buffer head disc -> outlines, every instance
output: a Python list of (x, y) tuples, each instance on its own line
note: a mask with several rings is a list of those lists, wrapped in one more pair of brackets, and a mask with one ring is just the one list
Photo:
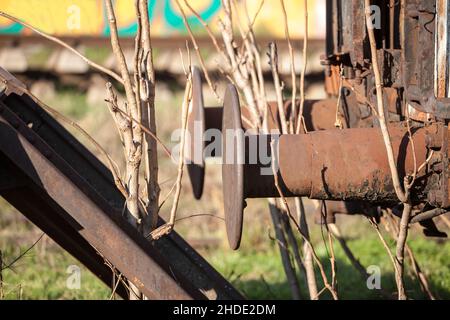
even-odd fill
[(234, 250), (239, 249), (242, 234), (243, 222), (244, 196), (244, 163), (245, 157), (244, 150), (245, 142), (241, 120), (241, 113), (238, 93), (235, 87), (229, 83), (225, 93), (223, 111), (222, 136), (222, 175), (224, 204), (226, 227), (228, 240), (230, 247)]
[(190, 180), (194, 196), (197, 200), (201, 198), (203, 190), (205, 171), (205, 165), (203, 153), (205, 147), (205, 143), (203, 138), (203, 134), (205, 130), (205, 116), (201, 74), (200, 70), (196, 67), (193, 68), (192, 89), (192, 100), (189, 111), (187, 126), (188, 134), (187, 149), (188, 153), (186, 159), (188, 164), (186, 164)]

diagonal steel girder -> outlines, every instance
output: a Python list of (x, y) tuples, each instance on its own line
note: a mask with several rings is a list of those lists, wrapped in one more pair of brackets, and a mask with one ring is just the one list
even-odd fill
[[(241, 299), (241, 295), (197, 253), (179, 236), (175, 233), (161, 240), (151, 244), (126, 223), (121, 216), (120, 207), (125, 201), (113, 184), (110, 174), (100, 161), (96, 158), (38, 105), (28, 97), (13, 94), (1, 97), (0, 108), (1, 113), (0, 126), (0, 160), (4, 169), (14, 178), (19, 180), (18, 186), (0, 189), (0, 193), (9, 201), (108, 284), (112, 283), (112, 273), (104, 263), (105, 259), (139, 287), (147, 297), (158, 299), (178, 299), (199, 298), (222, 299)], [(124, 296), (124, 287), (118, 291)]]

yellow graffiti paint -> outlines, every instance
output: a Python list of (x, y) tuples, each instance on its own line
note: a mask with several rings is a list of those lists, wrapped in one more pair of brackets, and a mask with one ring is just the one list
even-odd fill
[[(0, 6), (1, 10), (7, 13), (23, 20), (45, 32), (56, 35), (65, 35), (94, 34), (102, 29), (104, 21), (102, 14), (102, 5), (100, 1), (86, 0), (0, 0)], [(0, 26), (7, 26), (11, 24), (10, 20), (4, 19), (0, 19)]]
[[(0, 10), (15, 16), (48, 33), (60, 36), (76, 36), (80, 35), (95, 36), (105, 35), (105, 13), (103, 0), (0, 0)], [(283, 16), (279, 0), (266, 0), (254, 26), (256, 33), (260, 36), (278, 38), (284, 38), (284, 31)], [(180, 13), (174, 0), (151, 0), (156, 1), (152, 14), (152, 33), (154, 37), (162, 37), (186, 34), (184, 27), (174, 28), (167, 23), (164, 8), (168, 1), (175, 12)], [(313, 38), (323, 38), (325, 34), (325, 0), (308, 1), (309, 9), (309, 35)], [(294, 38), (302, 38), (304, 34), (303, 19), (304, 0), (285, 0), (286, 9), (288, 13), (290, 34)], [(119, 29), (132, 30), (135, 23), (135, 9), (133, 0), (115, 0), (116, 17)], [(246, 22), (246, 14), (242, 7), (245, 2), (250, 18), (254, 16), (260, 4), (260, 0), (248, 1), (239, 1), (239, 17), (244, 26)], [(190, 0), (189, 2), (196, 11), (201, 12), (210, 6), (212, 0)], [(220, 9), (208, 22), (214, 33), (220, 33), (218, 22), (223, 13)], [(14, 25), (8, 20), (0, 17), (0, 34), (2, 29)], [(24, 30), (20, 34), (30, 34), (30, 31)], [(186, 13), (190, 14), (189, 9), (185, 8)], [(130, 35), (130, 30), (124, 34)], [(194, 31), (200, 31), (200, 27)]]

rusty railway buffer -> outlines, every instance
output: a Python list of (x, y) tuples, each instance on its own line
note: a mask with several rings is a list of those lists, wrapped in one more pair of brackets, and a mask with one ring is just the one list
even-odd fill
[[(277, 139), (278, 179), (283, 194), (287, 197), (299, 196), (330, 201), (344, 213), (379, 214), (374, 208), (391, 208), (394, 214), (401, 215), (401, 207), (394, 190), (385, 147), (374, 108), (377, 104), (374, 78), (365, 19), (364, 2), (359, 0), (339, 1), (327, 0), (327, 28), (326, 51), (322, 61), (325, 69), (325, 90), (330, 98), (320, 101), (306, 101), (304, 114), (308, 133), (296, 135), (283, 135), (279, 137), (249, 134), (236, 134), (233, 139), (226, 139), (226, 131), (238, 132), (248, 127), (244, 120), (248, 111), (240, 105), (236, 89), (230, 84), (225, 94), (223, 107), (204, 108), (201, 86), (195, 85), (198, 76), (194, 75), (194, 96), (189, 129), (195, 131), (195, 122), (202, 130), (213, 129), (222, 130), (221, 151), (213, 155), (222, 155), (222, 171), (224, 206), (228, 238), (231, 248), (238, 249), (242, 234), (243, 213), (247, 198), (280, 197), (273, 175), (267, 174), (271, 164), (257, 162), (250, 164), (252, 141), (259, 141), (256, 145), (268, 150), (271, 139)], [(383, 77), (382, 90), (397, 167), (401, 181), (423, 164), (412, 189), (413, 215), (410, 222), (422, 224), (426, 236), (446, 237), (446, 233), (440, 232), (433, 221), (434, 217), (447, 213), (450, 203), (448, 148), (450, 111), (449, 46), (448, 2), (441, 0), (428, 1), (410, 0), (395, 1), (380, 0), (372, 2), (379, 67)], [(203, 190), (205, 163), (202, 157), (191, 156), (189, 171), (195, 197), (200, 198)], [(198, 149), (205, 150), (209, 144), (193, 139), (191, 145)], [(345, 128), (339, 130), (333, 127), (338, 114)], [(273, 125), (277, 126), (276, 107), (270, 103), (270, 108), (275, 116)], [(411, 128), (414, 152), (406, 124), (408, 119)], [(228, 153), (234, 155), (230, 162), (225, 160)]]
[[(222, 153), (222, 140), (221, 136), (207, 136), (208, 130), (215, 130), (216, 133), (222, 131), (223, 111), (223, 106), (205, 106), (203, 95), (203, 83), (200, 69), (197, 67), (193, 67), (193, 89), (192, 106), (188, 118), (188, 126), (189, 136), (187, 156), (188, 160), (186, 164), (188, 171), (194, 196), (198, 200), (202, 198), (205, 175), (205, 156), (221, 157)], [(324, 100), (306, 100), (304, 108), (305, 122), (308, 131), (315, 131), (334, 128), (334, 124), (336, 116), (335, 108), (337, 104), (337, 99), (332, 98)], [(273, 130), (277, 130), (279, 125), (279, 113), (276, 101), (269, 102), (270, 114), (268, 122), (269, 129)], [(243, 105), (242, 110), (243, 118), (250, 119), (250, 111)], [(244, 121), (242, 125), (243, 130), (251, 130), (251, 125), (248, 121)], [(287, 101), (284, 106), (288, 116), (291, 108), (291, 101)], [(238, 101), (235, 101), (237, 109), (240, 106)]]
[[(140, 288), (144, 295), (152, 299), (242, 299), (241, 295), (186, 242), (175, 231), (169, 236), (151, 243), (126, 222), (121, 213), (125, 200), (114, 185), (110, 171), (73, 136), (30, 97), (14, 89), (23, 84), (4, 70), (0, 68), (0, 195), (88, 268), (106, 284), (111, 287), (113, 282), (113, 269), (122, 274)], [(128, 298), (127, 288), (120, 284), (116, 292), (124, 298)]]

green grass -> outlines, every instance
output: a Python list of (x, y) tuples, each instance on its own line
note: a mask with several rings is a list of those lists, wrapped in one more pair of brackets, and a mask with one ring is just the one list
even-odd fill
[[(254, 299), (287, 299), (291, 297), (289, 288), (285, 278), (278, 250), (272, 242), (265, 250), (252, 250), (248, 248), (236, 252), (216, 250), (207, 254), (212, 264), (249, 298)], [(450, 298), (450, 245), (448, 241), (441, 243), (418, 236), (410, 239), (409, 243), (415, 254), (423, 270), (428, 276), (432, 290), (438, 297), (445, 299)], [(382, 289), (390, 293), (395, 293), (395, 283), (392, 265), (385, 250), (376, 235), (368, 234), (366, 238), (356, 239), (350, 239), (348, 243), (353, 252), (364, 266), (377, 265), (381, 270), (381, 277)], [(335, 250), (337, 277), (339, 295), (340, 299), (378, 299), (382, 298), (380, 291), (367, 289), (366, 283), (347, 258), (340, 246), (336, 242)], [(410, 299), (427, 299), (420, 290), (418, 283), (411, 275), (411, 270), (407, 268), (406, 286)], [(322, 244), (316, 244), (316, 250), (328, 275), (332, 274), (326, 247)], [(304, 282), (300, 281), (303, 297), (308, 296)], [(316, 274), (320, 289), (323, 287), (319, 273)], [(321, 298), (331, 298), (329, 294), (325, 293)]]
[(48, 101), (48, 105), (56, 107), (57, 110), (72, 119), (78, 121), (85, 117), (89, 110), (86, 100), (86, 95), (79, 93), (74, 93), (72, 89), (66, 87), (58, 88), (58, 94), (53, 98)]
[[(181, 222), (177, 226), (177, 231), (187, 238), (215, 238), (222, 242), (218, 247), (200, 250), (204, 257), (250, 299), (289, 299), (291, 295), (282, 266), (277, 245), (271, 238), (273, 234), (265, 200), (250, 200), (246, 211), (242, 246), (239, 251), (231, 251), (226, 244), (223, 222), (214, 219), (198, 218)], [(76, 260), (48, 238), (44, 238), (10, 269), (3, 271), (3, 289), (6, 299), (108, 299), (111, 291)], [(377, 265), (381, 270), (382, 289), (394, 294), (395, 286), (392, 264), (379, 240), (364, 218), (352, 217), (340, 217), (341, 228), (354, 254), (364, 266)], [(420, 229), (414, 227), (408, 242), (413, 250), (424, 272), (428, 276), (433, 293), (440, 298), (450, 299), (450, 242), (446, 239), (439, 242), (422, 236)], [(68, 88), (59, 88), (58, 96), (48, 103), (79, 123), (113, 154), (119, 159), (122, 150), (110, 142), (114, 129), (107, 125), (100, 125), (108, 115), (106, 108), (94, 108), (87, 106), (85, 95), (74, 92)], [(0, 199), (0, 249), (3, 253), (4, 264), (8, 264), (36, 241), (41, 232), (29, 222)], [(223, 216), (219, 166), (208, 165), (204, 198), (200, 201), (193, 201), (189, 189), (184, 189), (180, 202), (180, 216), (196, 213), (206, 213)], [(338, 244), (335, 244), (339, 298), (344, 299), (380, 299), (380, 293), (368, 289), (360, 275), (351, 265)], [(174, 93), (173, 103), (157, 103), (158, 129), (161, 137), (167, 142), (173, 129), (179, 126), (179, 102), (183, 92)], [(328, 275), (330, 274), (329, 251), (324, 245), (321, 229), (311, 224), (311, 237)], [(166, 195), (174, 179), (175, 166), (161, 154), (160, 180), (166, 182), (162, 184), (162, 196)], [(67, 268), (72, 265), (81, 267), (81, 288), (77, 290), (67, 289), (66, 282), (68, 277)], [(425, 298), (411, 272), (407, 269), (406, 287), (411, 298), (418, 299)], [(303, 297), (308, 297), (303, 279), (299, 274)], [(166, 205), (161, 212), (166, 215), (170, 205)], [(320, 298), (329, 299), (329, 294), (325, 293)], [(394, 243), (389, 240), (389, 245), (394, 249)], [(317, 272), (318, 283), (321, 288), (320, 278)], [(188, 183), (185, 178), (185, 188)]]
[[(80, 263), (60, 248), (55, 245), (50, 248), (44, 255), (34, 250), (22, 258), (10, 269), (3, 271), (4, 286), (3, 287), (5, 299), (108, 299), (111, 291), (99, 280)], [(66, 283), (71, 274), (69, 273), (71, 264), (80, 267), (80, 289), (68, 289)], [(20, 252), (15, 248), (7, 248), (4, 253), (4, 258), (12, 257), (4, 262), (6, 263), (13, 257), (19, 256)], [(21, 248), (22, 251), (27, 248)]]
[[(108, 299), (112, 292), (82, 265), (58, 246), (47, 239), (46, 244), (39, 243), (10, 269), (3, 271), (5, 299), (98, 299)], [(291, 295), (283, 270), (277, 247), (273, 241), (267, 239), (266, 244), (260, 244), (258, 250), (244, 244), (240, 251), (232, 251), (226, 248), (202, 250), (203, 254), (210, 262), (219, 271), (249, 299), (290, 299)], [(409, 242), (424, 272), (428, 275), (433, 293), (439, 298), (450, 299), (450, 243), (446, 241), (441, 243), (418, 236), (412, 238)], [(389, 293), (395, 294), (395, 285), (392, 266), (383, 247), (374, 234), (362, 239), (349, 239), (348, 244), (364, 266), (375, 265), (380, 266), (382, 288)], [(377, 290), (369, 290), (359, 274), (350, 263), (338, 244), (335, 245), (339, 299), (378, 299), (383, 298)], [(32, 244), (40, 235), (34, 231), (26, 243), (18, 247), (9, 242), (2, 242), (4, 265), (18, 256)], [(81, 289), (72, 290), (67, 288), (66, 282), (70, 274), (66, 271), (71, 264), (81, 268)], [(408, 268), (406, 272), (406, 286), (410, 299), (426, 299)], [(330, 265), (326, 248), (323, 244), (316, 244), (316, 249), (329, 276)], [(308, 297), (304, 282), (300, 281), (303, 297)], [(331, 299), (330, 294), (324, 293), (320, 298)], [(321, 277), (317, 274), (318, 284), (322, 288)], [(247, 243), (252, 239), (247, 239)]]
[(100, 64), (104, 64), (108, 57), (111, 53), (111, 50), (109, 46), (97, 46), (95, 47), (86, 47), (84, 52), (87, 58), (95, 62)]

